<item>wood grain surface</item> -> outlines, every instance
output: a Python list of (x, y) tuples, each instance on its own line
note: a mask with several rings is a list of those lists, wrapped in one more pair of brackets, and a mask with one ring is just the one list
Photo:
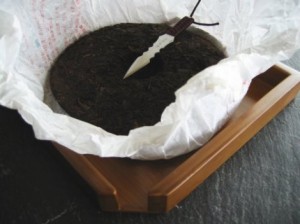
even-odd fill
[[(110, 213), (99, 210), (97, 198), (89, 186), (79, 176), (53, 147), (51, 143), (37, 140), (34, 137), (31, 127), (26, 124), (16, 112), (2, 107), (0, 109), (0, 223), (39, 223), (43, 224), (88, 223), (147, 223), (176, 223), (300, 223), (300, 97), (299, 93), (295, 100), (291, 103), (277, 116), (257, 134), (239, 151), (174, 209), (166, 214), (153, 215), (129, 213)], [(285, 63), (300, 71), (300, 51), (293, 58)]]

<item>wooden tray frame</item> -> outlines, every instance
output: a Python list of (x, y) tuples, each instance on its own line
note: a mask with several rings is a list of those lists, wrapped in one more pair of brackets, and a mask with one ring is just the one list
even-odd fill
[(70, 150), (56, 143), (52, 143), (66, 159), (88, 183), (94, 190), (98, 196), (101, 209), (107, 211), (138, 212), (166, 212), (170, 210), (191, 192), (238, 150), (286, 106), (297, 94), (300, 89), (300, 73), (282, 64), (278, 64), (254, 79), (246, 96), (229, 122), (204, 146), (200, 149), (188, 154), (169, 160), (147, 161), (141, 161), (122, 158), (100, 158), (96, 156), (77, 154)]

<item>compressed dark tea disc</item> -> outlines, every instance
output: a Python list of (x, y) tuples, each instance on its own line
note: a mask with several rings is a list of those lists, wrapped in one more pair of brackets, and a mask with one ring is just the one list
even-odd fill
[(158, 36), (165, 32), (168, 26), (160, 24), (128, 24), (124, 23), (99, 29), (82, 37), (64, 50), (54, 63), (50, 71), (50, 85), (54, 96), (62, 108), (71, 116), (98, 126), (109, 132), (122, 135), (137, 127), (153, 125), (158, 122), (165, 107), (175, 100), (174, 92), (180, 87), (185, 84), (187, 80), (200, 71), (209, 66), (215, 64), (224, 57), (224, 53), (209, 39), (205, 33), (197, 33), (186, 31), (177, 36), (174, 42), (163, 49), (151, 60), (150, 64), (125, 80), (123, 78), (126, 72), (135, 59), (145, 51), (157, 40)]

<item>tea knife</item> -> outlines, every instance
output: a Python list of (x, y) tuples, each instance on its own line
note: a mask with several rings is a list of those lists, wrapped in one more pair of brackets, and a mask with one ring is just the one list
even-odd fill
[(151, 47), (135, 60), (128, 70), (123, 78), (124, 79), (132, 75), (145, 66), (150, 63), (150, 59), (154, 57), (157, 52), (158, 54), (158, 52), (169, 44), (173, 42), (176, 36), (190, 26), (194, 21), (195, 20), (191, 17), (186, 17), (188, 16), (184, 17), (180, 20), (172, 27), (167, 30), (163, 35), (159, 36), (157, 40)]

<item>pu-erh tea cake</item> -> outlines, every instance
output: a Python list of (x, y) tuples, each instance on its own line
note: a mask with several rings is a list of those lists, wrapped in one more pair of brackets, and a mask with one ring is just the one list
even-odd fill
[(71, 116), (98, 126), (109, 132), (120, 135), (126, 135), (132, 129), (143, 126), (153, 125), (158, 122), (165, 107), (175, 100), (175, 91), (183, 85), (194, 75), (209, 66), (215, 64), (226, 56), (221, 49), (202, 31), (195, 32), (185, 31), (176, 37), (174, 42), (163, 49), (152, 59), (150, 63), (135, 74), (126, 79), (122, 79), (136, 58), (149, 48), (157, 39), (162, 34), (170, 27), (162, 24), (133, 24), (125, 23), (102, 28), (83, 36), (65, 49), (53, 64), (49, 73), (51, 90), (59, 105)]

